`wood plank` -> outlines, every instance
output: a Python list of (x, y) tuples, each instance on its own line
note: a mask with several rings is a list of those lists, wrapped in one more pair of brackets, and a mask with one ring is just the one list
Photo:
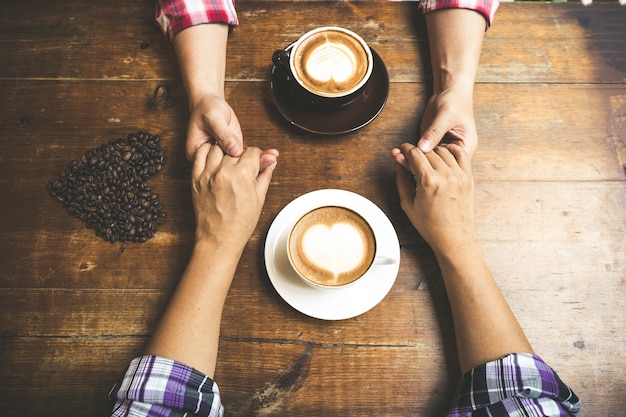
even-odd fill
[(107, 394), (115, 382), (122, 374), (132, 356), (140, 354), (146, 339), (130, 338), (119, 339), (105, 338), (45, 338), (12, 338), (4, 334), (2, 338), (2, 365), (0, 369), (0, 402), (5, 416), (32, 416), (87, 415), (97, 417), (111, 415), (107, 402)]
[[(563, 292), (565, 304), (568, 295), (577, 294), (590, 298), (584, 303), (591, 309), (594, 302), (618, 303), (623, 291), (620, 280), (626, 260), (626, 243), (623, 238), (626, 225), (622, 210), (626, 205), (626, 190), (620, 184), (534, 184), (512, 183), (505, 190), (502, 183), (477, 185), (477, 232), (493, 272), (512, 304), (520, 303), (521, 310), (526, 299), (515, 294), (527, 287), (543, 289), (548, 284), (555, 289), (577, 285), (576, 289)], [(57, 281), (51, 280), (52, 288), (103, 288), (104, 292), (86, 292), (37, 290), (24, 292), (20, 290), (3, 290), (4, 323), (12, 323), (26, 335), (49, 329), (50, 335), (72, 333), (72, 325), (59, 334), (60, 317), (75, 316), (78, 329), (90, 329), (94, 335), (111, 334), (126, 334), (133, 326), (124, 322), (118, 330), (110, 330), (106, 321), (99, 322), (99, 328), (90, 322), (92, 309), (101, 310), (105, 316), (115, 317), (115, 312), (125, 305), (135, 305), (144, 296), (148, 305), (161, 304), (180, 276), (187, 257), (176, 254), (176, 245), (133, 245), (121, 254), (115, 253), (116, 261), (111, 260), (101, 248), (94, 247), (92, 251), (68, 263), (65, 256), (59, 262), (66, 266), (59, 267)], [(242, 301), (237, 305), (227, 306), (225, 314), (236, 321), (251, 308), (267, 308), (282, 317), (278, 322), (288, 321), (292, 311), (276, 295), (267, 280), (260, 255), (263, 242), (261, 231), (257, 231), (256, 238), (251, 241), (243, 257), (258, 260), (241, 267), (233, 284), (232, 299)], [(403, 245), (400, 277), (390, 295), (389, 307), (398, 303), (410, 306), (413, 292), (429, 286), (437, 272), (432, 256), (425, 247)], [(4, 287), (37, 287), (38, 282), (27, 278), (36, 275), (38, 270), (12, 271), (10, 262), (5, 262)], [(139, 253), (146, 253), (158, 250), (164, 263), (152, 268), (136, 261)], [(156, 312), (148, 313), (145, 306), (131, 323), (144, 323), (133, 332), (148, 333), (147, 323), (153, 323)], [(113, 288), (127, 289), (148, 287), (158, 290), (137, 293), (109, 290)], [(167, 264), (173, 264), (180, 269), (156, 278), (152, 270), (167, 271)], [(262, 323), (255, 333), (269, 338), (275, 334), (273, 329), (266, 336), (264, 330), (270, 323)], [(38, 308), (51, 311), (52, 316), (43, 316), (32, 322)], [(539, 315), (549, 314), (551, 291)], [(521, 196), (510, 199), (498, 198), (498, 193)], [(76, 276), (75, 282), (66, 282), (59, 277)], [(253, 306), (256, 298), (266, 299), (262, 306)], [(19, 322), (11, 318), (12, 312), (21, 312)], [(385, 309), (375, 315), (376, 320), (383, 320)], [(19, 281), (12, 282), (11, 274), (20, 277)], [(232, 337), (244, 337), (244, 334), (232, 333)], [(84, 302), (86, 311), (81, 312), (80, 305)], [(75, 300), (67, 304), (66, 296)], [(585, 324), (582, 319), (574, 328)], [(610, 314), (620, 310), (609, 309)], [(488, 210), (490, 215), (479, 214)], [(407, 333), (404, 327), (399, 333)], [(289, 338), (288, 333), (280, 337)], [(254, 315), (263, 316), (260, 311)]]
[[(49, 210), (58, 212), (51, 217), (45, 212), (34, 211), (34, 218), (41, 219), (33, 224), (23, 221), (20, 231), (8, 228), (0, 236), (7, 245), (1, 255), (4, 267), (0, 273), (5, 287), (90, 288), (171, 288), (180, 275), (189, 254), (192, 235), (191, 225), (187, 225), (184, 234), (175, 234), (174, 224), (182, 224), (174, 220), (157, 233), (157, 237), (145, 244), (113, 245), (98, 239), (77, 220), (66, 223), (52, 221), (57, 217), (70, 216), (50, 204)], [(623, 246), (624, 219), (621, 215), (625, 203), (624, 186), (619, 183), (592, 183), (580, 185), (576, 183), (504, 183), (496, 182), (477, 186), (477, 202), (478, 230), (482, 241), (508, 242), (512, 245), (519, 241), (533, 241), (540, 245), (547, 237), (552, 242), (573, 242), (574, 248), (582, 244), (581, 257), (590, 248), (607, 245), (608, 253)], [(264, 214), (248, 248), (247, 256), (257, 257), (258, 266), (250, 268), (250, 274), (258, 277), (261, 273), (261, 248), (271, 221), (293, 197), (278, 193), (269, 194)], [(420, 241), (405, 217), (391, 198), (385, 205), (395, 204), (396, 208), (391, 217), (403, 245), (413, 245)], [(619, 271), (624, 267), (614, 264)], [(143, 258), (147, 262), (136, 262)]]
[[(480, 138), (479, 150), (473, 162), (477, 178), (488, 180), (586, 180), (623, 180), (626, 176), (624, 171), (626, 142), (626, 134), (620, 123), (626, 111), (626, 87), (622, 85), (603, 86), (575, 85), (505, 85), (477, 85), (475, 96), (477, 121)], [(143, 129), (159, 134), (168, 159), (163, 172), (152, 179), (156, 186), (166, 176), (187, 181), (190, 166), (183, 153), (187, 114), (183, 88), (178, 82), (167, 84), (176, 103), (165, 109), (154, 109), (149, 106), (149, 98), (157, 85), (153, 82), (76, 82), (69, 89), (64, 83), (34, 81), (16, 82), (0, 81), (0, 89), (4, 90), (6, 99), (0, 106), (5, 117), (0, 122), (6, 138), (20, 138), (0, 142), (0, 151), (12, 158), (6, 158), (0, 167), (1, 179), (25, 181), (24, 171), (37, 165), (37, 171), (46, 173), (45, 177), (38, 176), (42, 185), (89, 149)], [(327, 137), (306, 133), (291, 127), (275, 109), (267, 82), (229, 84), (228, 98), (242, 124), (247, 145), (278, 148), (283, 156), (280, 160), (282, 168), (277, 177), (293, 171), (294, 163), (301, 172), (315, 171), (325, 179), (334, 182), (358, 177), (366, 165), (380, 174), (380, 181), (386, 182), (394, 175), (388, 151), (402, 142), (415, 140), (426, 97), (425, 89), (415, 84), (393, 84), (384, 110), (371, 124), (352, 134)], [(373, 151), (341, 156), (348, 159), (345, 163), (334, 155), (350, 146)], [(79, 117), (85, 108), (91, 109), (88, 117)], [(580, 107), (580, 102), (586, 103), (583, 118)]]
[[(406, 415), (407, 409), (414, 415), (442, 415), (448, 407), (458, 376), (455, 363), (447, 362), (444, 350), (425, 350), (419, 346), (343, 346), (235, 341), (222, 341), (219, 354), (220, 359), (216, 376), (229, 415), (246, 417), (252, 415)], [(130, 358), (140, 353), (145, 340), (134, 338), (44, 338), (38, 339), (22, 338), (12, 339), (5, 336), (3, 349), (4, 365), (0, 370), (0, 398), (5, 415), (57, 416), (62, 409), (63, 415), (78, 415), (107, 416), (106, 395), (113, 382), (120, 376)], [(613, 410), (626, 406), (619, 383), (606, 384), (605, 377), (617, 382), (622, 375), (613, 364), (597, 363), (592, 375), (585, 375), (570, 369), (556, 368), (562, 378), (576, 374), (577, 380), (571, 384), (585, 401), (582, 416), (610, 415)], [(56, 386), (63, 387), (61, 391), (49, 389)], [(606, 385), (606, 389), (598, 391), (596, 387)], [(328, 394), (321, 399), (320, 391)], [(91, 355), (82, 355), (87, 350)]]
[(69, 79), (145, 79), (178, 77), (178, 69), (173, 50), (161, 33), (153, 19), (155, 2), (137, 1), (113, 1), (96, 8), (89, 7), (90, 3), (78, 0), (49, 2), (35, 0), (28, 2), (28, 7), (21, 3), (9, 3), (0, 18), (0, 24), (6, 29), (0, 42), (0, 51), (5, 58), (0, 71), (0, 78)]
[[(418, 347), (390, 347), (309, 345), (290, 347), (289, 360), (285, 366), (285, 349), (281, 349), (279, 358), (274, 358), (275, 346), (268, 350), (266, 344), (224, 343), (220, 353), (222, 359), (253, 356), (261, 363), (267, 362), (277, 364), (266, 368), (262, 376), (264, 383), (252, 389), (228, 382), (231, 378), (237, 380), (237, 374), (250, 372), (243, 363), (229, 362), (228, 374), (222, 374), (224, 399), (228, 412), (236, 416), (265, 415), (356, 415), (363, 416), (390, 415), (443, 415), (448, 408), (457, 378), (457, 372), (448, 370), (443, 356), (430, 356), (428, 352)], [(331, 392), (330, 396), (320, 397), (319, 392)], [(416, 375), (430, 375), (425, 378), (415, 378)], [(451, 373), (451, 381), (446, 382)], [(223, 373), (221, 368), (216, 375)]]
[[(19, 2), (7, 5), (0, 20), (4, 33), (0, 46), (0, 54), (4, 59), (0, 72), (0, 79), (178, 79), (179, 75), (173, 50), (152, 21), (154, 3), (137, 1), (113, 1), (98, 9), (88, 8), (79, 0), (61, 2), (29, 1), (29, 19), (24, 19), (22, 6)], [(586, 8), (578, 4), (551, 4), (505, 3), (500, 6), (493, 26), (485, 40), (478, 77), (479, 82), (584, 83), (625, 81), (626, 61), (622, 52), (625, 48), (626, 30), (620, 8), (617, 4), (594, 4), (594, 8)], [(285, 2), (247, 1), (238, 3), (241, 24), (232, 34), (229, 45), (228, 78), (235, 80), (268, 79), (272, 52), (289, 44), (307, 29), (328, 24), (348, 27), (363, 35), (386, 61), (393, 82), (428, 81), (425, 29), (415, 2), (392, 4), (385, 2), (295, 2), (287, 7)], [(307, 13), (306, 26), (302, 26), (297, 15)], [(105, 16), (117, 16), (114, 26)]]
[[(457, 376), (453, 370), (454, 380), (450, 383), (444, 382), (448, 372), (442, 354), (431, 357), (429, 353), (418, 347), (404, 347), (314, 346), (278, 343), (233, 342), (223, 341), (220, 348), (220, 365), (216, 375), (229, 415), (238, 416), (263, 415), (302, 415), (308, 412), (317, 415), (324, 412), (351, 415), (374, 415), (387, 409), (392, 415), (406, 409), (421, 411), (432, 409), (446, 410)], [(107, 412), (106, 396), (109, 389), (125, 368), (127, 360), (139, 353), (145, 341), (141, 339), (27, 338), (23, 339), (7, 339), (3, 357), (8, 358), (7, 365), (0, 369), (0, 400), (7, 415), (56, 416), (60, 410), (66, 415), (106, 416)], [(314, 394), (322, 388), (333, 395), (324, 399)], [(21, 403), (15, 399), (38, 398), (36, 402)], [(332, 369), (328, 368), (329, 359), (338, 364)], [(56, 386), (63, 386), (63, 391), (49, 389)], [(426, 371), (430, 378), (418, 377)], [(92, 355), (81, 355), (85, 351), (91, 351)], [(367, 384), (355, 384), (368, 379)], [(379, 395), (372, 396), (372, 391), (377, 391)], [(35, 371), (34, 375), (24, 369)], [(32, 353), (42, 351), (43, 355)]]
[(502, 3), (496, 15), (493, 26), (487, 33), (482, 54), (478, 77), (479, 82), (585, 83), (590, 82), (611, 82), (624, 83), (626, 74), (626, 58), (623, 52), (626, 47), (626, 42), (623, 10), (616, 4), (604, 4), (594, 3), (594, 7), (588, 8), (580, 4), (538, 3), (526, 2), (524, 3)]
[[(443, 326), (446, 339), (453, 340), (447, 302), (441, 285), (402, 289), (407, 283), (399, 282), (385, 300), (373, 310), (353, 320), (328, 322), (310, 318), (293, 310), (275, 293), (266, 279), (249, 282), (247, 277), (238, 276), (229, 296), (229, 301), (224, 312), (224, 338), (235, 340), (262, 340), (292, 343), (313, 343), (317, 340), (330, 344), (391, 345), (417, 344), (421, 346), (436, 346), (440, 344), (439, 328)], [(170, 296), (170, 292), (149, 290), (74, 290), (0, 289), (0, 303), (3, 307), (0, 318), (4, 331), (12, 337), (130, 337), (148, 337), (152, 332)], [(385, 334), (373, 340), (367, 329), (388, 329)], [(407, 315), (401, 320), (391, 314), (393, 306), (404, 306), (400, 309)], [(428, 281), (437, 282), (437, 276), (430, 276)], [(441, 309), (433, 307), (434, 302), (442, 305)], [(264, 306), (258, 306), (260, 299)]]

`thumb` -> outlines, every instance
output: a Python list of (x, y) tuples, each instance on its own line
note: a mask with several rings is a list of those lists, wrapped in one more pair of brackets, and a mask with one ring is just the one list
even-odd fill
[(448, 120), (445, 120), (444, 116), (438, 115), (432, 121), (426, 128), (417, 144), (418, 148), (425, 153), (429, 152), (435, 148), (439, 144), (450, 128)]
[(225, 153), (233, 157), (238, 157), (243, 153), (242, 139), (236, 135), (226, 123), (218, 123), (217, 126), (214, 126), (214, 133), (213, 137), (215, 141)]

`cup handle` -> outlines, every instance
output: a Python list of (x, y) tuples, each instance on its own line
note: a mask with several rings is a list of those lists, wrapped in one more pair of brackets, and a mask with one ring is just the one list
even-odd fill
[(384, 256), (377, 256), (374, 260), (373, 265), (378, 266), (392, 265), (398, 262), (398, 260), (390, 257)]
[(280, 49), (282, 50), (277, 50), (273, 53), (272, 60), (276, 67), (284, 72), (288, 75), (290, 75), (290, 63), (289, 65), (290, 57), (289, 52), (286, 50)]

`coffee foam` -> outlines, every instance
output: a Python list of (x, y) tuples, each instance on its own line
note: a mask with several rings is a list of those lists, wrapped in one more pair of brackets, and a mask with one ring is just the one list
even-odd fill
[(368, 72), (369, 60), (368, 54), (359, 40), (343, 32), (335, 30), (327, 30), (312, 35), (302, 41), (295, 52), (295, 69), (297, 76), (307, 89), (321, 95), (328, 96), (347, 94), (357, 88)]
[(349, 283), (363, 275), (370, 266), (374, 258), (375, 246), (374, 235), (366, 221), (357, 214), (347, 209), (339, 207), (324, 207), (310, 212), (297, 223), (292, 232), (289, 243), (292, 262), (298, 271), (314, 283), (329, 286), (337, 286)]
[(360, 232), (352, 224), (344, 223), (336, 223), (331, 225), (323, 224), (319, 224), (313, 225), (304, 231), (300, 247), (302, 256), (306, 258), (321, 269), (328, 271), (337, 276), (342, 273), (350, 271), (359, 266), (363, 259), (365, 252), (365, 246)]

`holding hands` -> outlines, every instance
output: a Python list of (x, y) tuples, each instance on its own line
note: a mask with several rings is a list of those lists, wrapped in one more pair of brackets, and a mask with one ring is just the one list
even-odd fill
[(473, 89), (479, 62), (486, 23), (484, 16), (472, 10), (460, 8), (446, 8), (430, 12), (425, 15), (428, 33), (433, 81), (433, 93), (426, 106), (421, 125), (421, 135), (417, 145), (424, 153), (430, 152), (440, 143), (454, 143), (461, 146), (471, 158), (477, 147), (478, 139), (473, 109)]
[(206, 95), (202, 95), (194, 102), (190, 102), (190, 115), (187, 128), (187, 136), (185, 149), (187, 158), (192, 160), (197, 149), (205, 142), (210, 142), (218, 144), (228, 155), (236, 157), (241, 155), (243, 148), (243, 135), (239, 121), (233, 109), (222, 96), (208, 93)]
[(196, 221), (196, 243), (205, 240), (235, 253), (242, 251), (258, 222), (278, 156), (278, 151), (274, 149), (263, 151), (252, 147), (247, 149), (237, 158), (226, 155), (218, 145), (204, 143), (196, 150), (192, 171), (192, 197)]
[(196, 150), (192, 170), (192, 195), (196, 224), (195, 240), (191, 257), (175, 292), (162, 319), (146, 349), (146, 354), (169, 358), (188, 365), (212, 377), (216, 366), (222, 309), (241, 255), (258, 222), (279, 152), (275, 150), (262, 151), (257, 148), (247, 148), (240, 157), (227, 156), (217, 144), (204, 143)]
[(469, 156), (473, 155), (478, 145), (478, 138), (473, 109), (472, 91), (459, 87), (449, 89), (434, 95), (428, 100), (421, 124), (422, 135), (417, 146), (424, 152), (429, 152), (441, 142), (446, 143), (454, 143), (464, 148)]
[(192, 26), (177, 34), (173, 41), (188, 98), (190, 115), (187, 128), (187, 136), (185, 150), (188, 159), (192, 160), (198, 148), (205, 142), (218, 144), (225, 153), (233, 157), (239, 157), (243, 151), (243, 135), (239, 121), (234, 111), (225, 99), (224, 87), (226, 58), (226, 50), (229, 26), (225, 24), (207, 24)]
[(398, 163), (396, 167), (397, 176), (396, 181), (402, 207), (413, 225), (436, 253), (449, 253), (467, 246), (474, 241), (473, 181), (469, 156), (463, 148), (456, 144), (442, 145), (427, 153), (410, 144), (404, 144), (399, 148), (393, 149), (392, 155)]

